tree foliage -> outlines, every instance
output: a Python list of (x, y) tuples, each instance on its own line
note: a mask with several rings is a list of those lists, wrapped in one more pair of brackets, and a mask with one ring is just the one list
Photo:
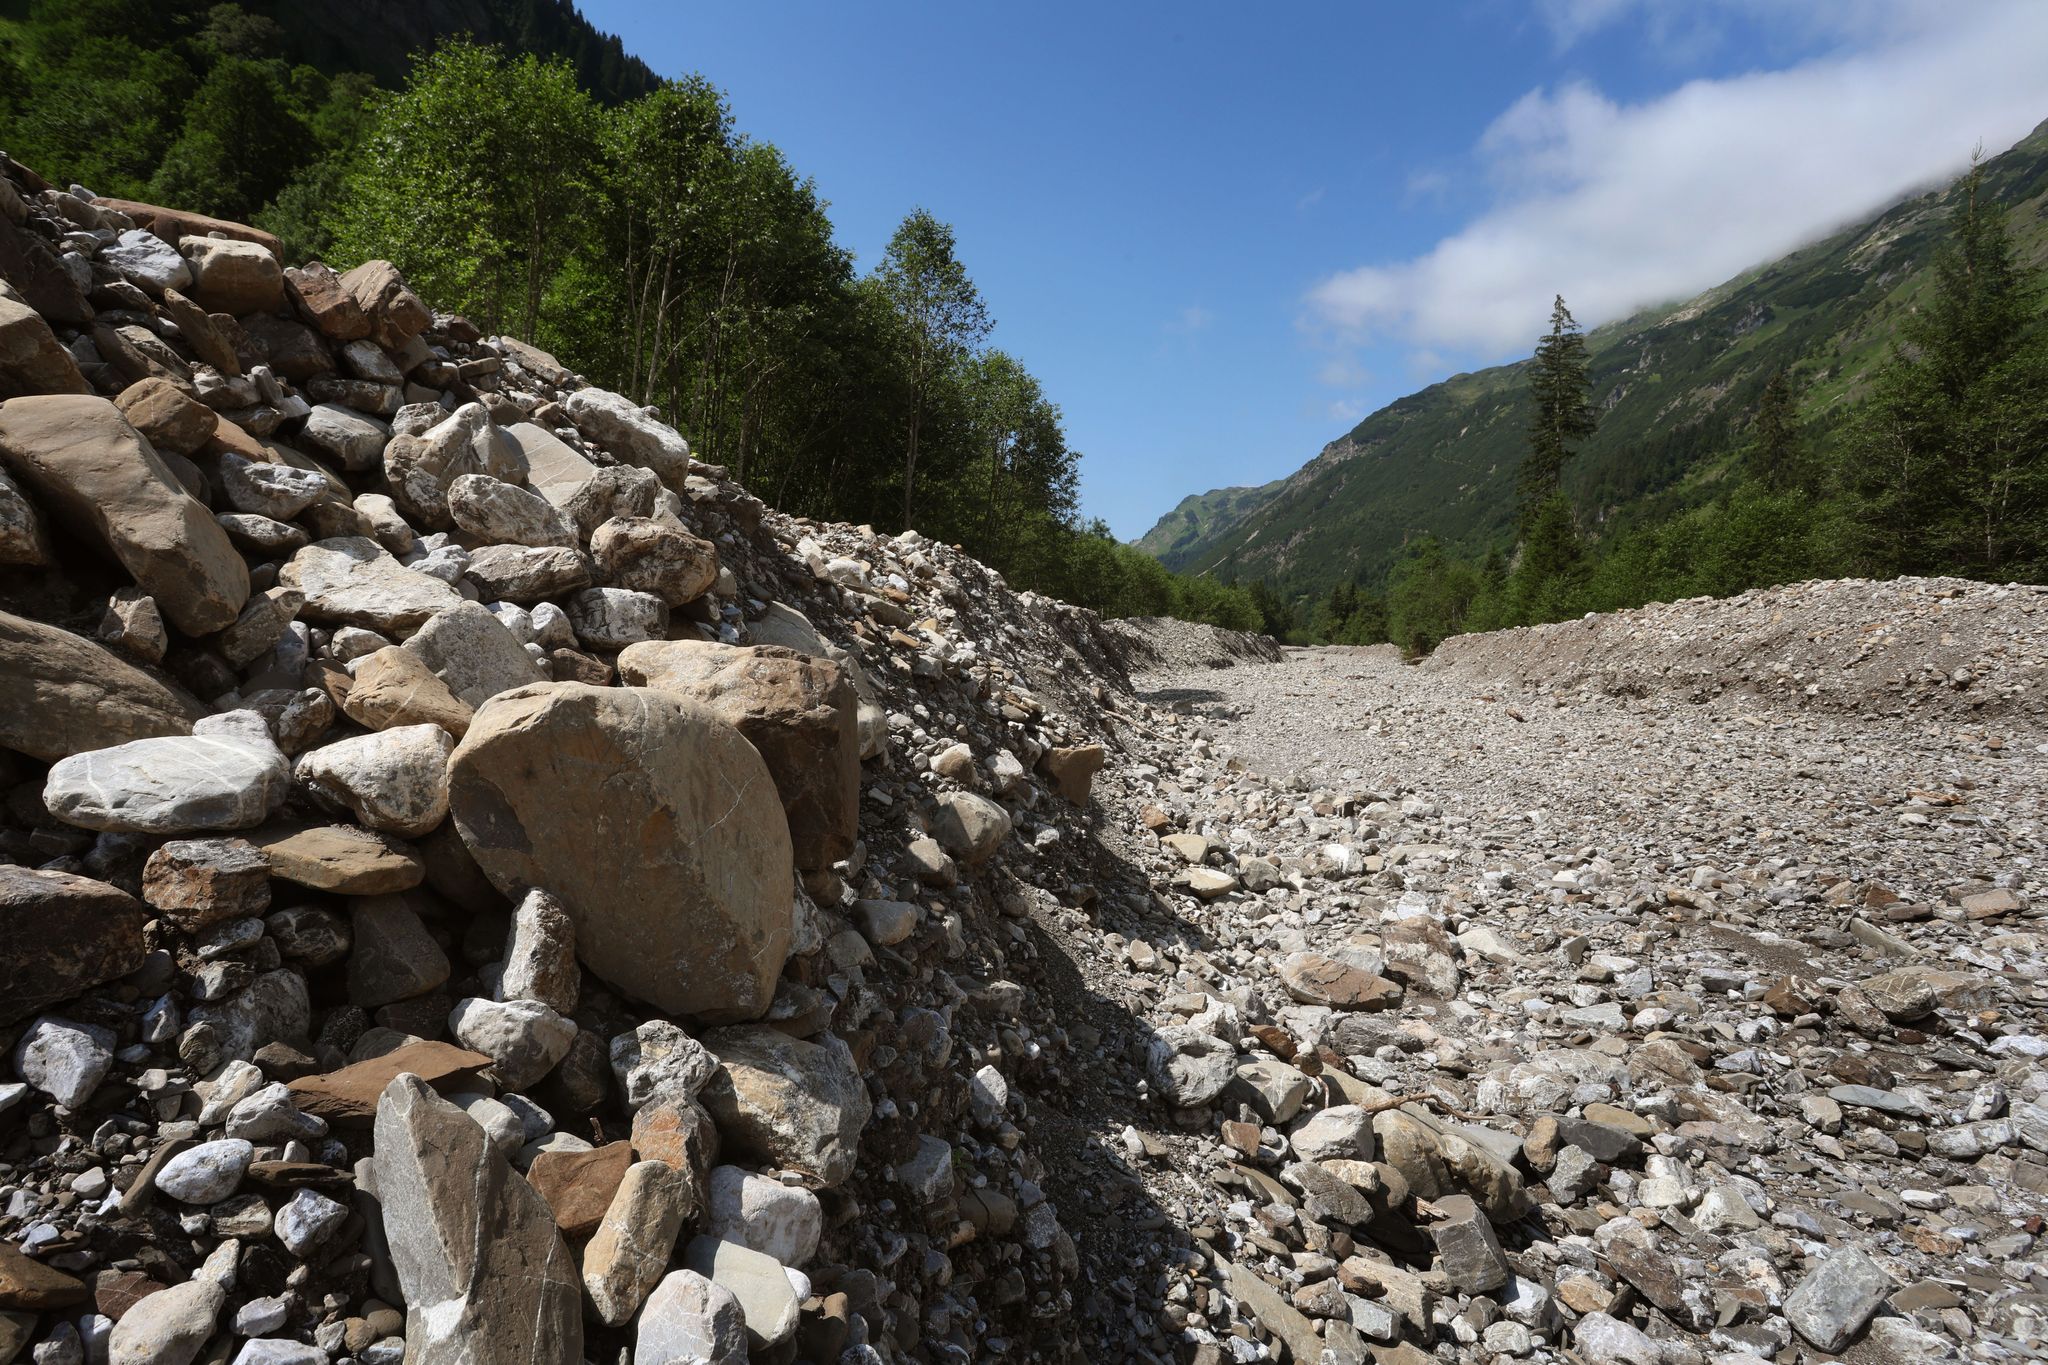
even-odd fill
[(1534, 353), (1529, 382), (1534, 404), (1529, 431), (1529, 449), (1521, 469), (1519, 484), (1522, 509), (1526, 521), (1559, 493), (1564, 467), (1578, 444), (1593, 434), (1597, 424), (1590, 398), (1590, 364), (1583, 335), (1560, 294), (1554, 299), (1549, 331), (1540, 340)]

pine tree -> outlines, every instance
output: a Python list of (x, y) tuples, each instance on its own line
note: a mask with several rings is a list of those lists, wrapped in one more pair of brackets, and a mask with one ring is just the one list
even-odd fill
[(1535, 404), (1530, 430), (1530, 449), (1520, 472), (1520, 502), (1525, 528), (1531, 524), (1538, 509), (1559, 491), (1563, 468), (1576, 446), (1595, 432), (1596, 418), (1590, 399), (1589, 360), (1583, 336), (1560, 294), (1554, 299), (1550, 330), (1538, 343), (1533, 357), (1530, 382)]
[(1783, 492), (1805, 484), (1797, 409), (1788, 375), (1780, 369), (1768, 380), (1762, 394), (1745, 463), (1750, 477), (1771, 492)]
[(1980, 166), (1960, 180), (1950, 236), (1933, 261), (1930, 295), (1902, 327), (1903, 337), (1844, 451), (1843, 480), (1850, 491), (1862, 557), (1871, 569), (1905, 573), (1952, 573), (1996, 579), (2034, 574), (2048, 564), (2048, 327), (2039, 322), (2042, 274), (2021, 262), (2000, 204), (1987, 192)]

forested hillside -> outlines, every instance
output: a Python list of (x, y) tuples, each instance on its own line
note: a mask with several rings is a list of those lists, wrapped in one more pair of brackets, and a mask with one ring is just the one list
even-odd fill
[(942, 219), (912, 205), (881, 261), (859, 263), (839, 244), (817, 188), (771, 144), (748, 135), (711, 79), (660, 80), (560, 0), (434, 0), (427, 4), (240, 4), (182, 0), (19, 0), (0, 7), (0, 148), (54, 181), (253, 223), (278, 235), (288, 260), (322, 259), (340, 268), (388, 256), (428, 295), (484, 330), (546, 347), (572, 369), (664, 410), (698, 451), (777, 507), (888, 529), (910, 526), (961, 546), (1018, 583), (1114, 614), (1180, 614), (1243, 628), (1260, 619), (1250, 594), (1212, 581), (1180, 581), (1079, 516), (1077, 463), (1058, 407), (1019, 358), (989, 344), (996, 325)]
[[(1599, 547), (1706, 506), (1731, 489), (1767, 383), (1782, 372), (1816, 459), (1828, 456), (1899, 337), (1899, 325), (1926, 297), (1929, 264), (1957, 208), (1959, 189), (1951, 186), (1914, 198), (1676, 307), (1657, 310), (1589, 333), (1590, 387), (1599, 425), (1565, 470), (1564, 487), (1589, 545)], [(1254, 489), (1221, 489), (1186, 500), (1137, 543), (1172, 568), (1236, 581), (1262, 579), (1303, 607), (1343, 584), (1378, 590), (1407, 551), (1479, 559), (1513, 551), (1516, 537), (1516, 478), (1527, 444), (1530, 410), (1526, 361), (1453, 377), (1376, 411), (1289, 478)], [(1983, 165), (1982, 189), (2008, 210), (2007, 225), (2021, 263), (2048, 261), (2048, 124)]]

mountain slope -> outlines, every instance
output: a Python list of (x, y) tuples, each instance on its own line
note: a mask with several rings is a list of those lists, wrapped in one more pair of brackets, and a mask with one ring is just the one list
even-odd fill
[[(1566, 472), (1566, 488), (1591, 530), (1615, 531), (1703, 498), (1723, 475), (1772, 372), (1789, 368), (1802, 391), (1804, 415), (1822, 429), (1856, 398), (1923, 284), (1922, 270), (1940, 239), (1954, 192), (1946, 188), (1902, 201), (1871, 219), (1733, 279), (1679, 306), (1646, 312), (1590, 333), (1593, 393), (1602, 424)], [(1523, 361), (1450, 378), (1376, 411), (1291, 476), (1261, 488), (1219, 490), (1186, 500), (1136, 543), (1174, 570), (1267, 580), (1293, 596), (1320, 595), (1339, 582), (1380, 578), (1409, 538), (1430, 533), (1469, 553), (1507, 543), (1513, 519), (1515, 474), (1524, 449), (1528, 406)], [(1986, 186), (2012, 210), (2013, 233), (2031, 259), (2048, 259), (2048, 122), (1986, 166)]]
[(1255, 487), (1235, 486), (1189, 495), (1132, 545), (1170, 565), (1192, 548), (1216, 540), (1281, 489), (1285, 479)]
[(276, 0), (241, 0), (243, 7), (274, 19), (285, 31), (295, 57), (329, 71), (368, 70), (384, 86), (402, 84), (414, 53), (455, 35), (545, 57), (564, 57), (575, 67), (579, 82), (604, 104), (616, 104), (650, 92), (660, 80), (639, 58), (627, 54), (618, 36), (602, 32), (582, 16), (569, 0)]

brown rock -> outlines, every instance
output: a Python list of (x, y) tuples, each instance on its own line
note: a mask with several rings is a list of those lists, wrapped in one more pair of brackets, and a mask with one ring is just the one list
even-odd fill
[(187, 494), (164, 462), (109, 401), (88, 395), (15, 398), (0, 408), (0, 460), (35, 495), (41, 507), (85, 537), (108, 547), (176, 629), (193, 636), (213, 633), (232, 624), (251, 591), (246, 565), (208, 509)]
[(0, 1309), (19, 1310), (36, 1312), (66, 1308), (84, 1302), (88, 1297), (88, 1286), (74, 1277), (31, 1259), (9, 1244), (0, 1242)]
[(315, 1115), (338, 1127), (363, 1128), (373, 1124), (379, 1097), (397, 1075), (411, 1073), (443, 1093), (476, 1089), (480, 1072), (491, 1064), (491, 1057), (438, 1041), (419, 1041), (323, 1075), (309, 1076), (288, 1082), (294, 1104), (304, 1113)]
[(333, 369), (333, 360), (317, 332), (297, 321), (268, 314), (256, 314), (243, 321), (243, 331), (255, 350), (271, 368), (284, 378), (301, 384)]
[(270, 904), (269, 861), (248, 841), (239, 837), (171, 840), (152, 853), (144, 866), (143, 898), (181, 929), (191, 933), (227, 919), (261, 915)]
[(1297, 952), (1284, 959), (1277, 971), (1284, 986), (1294, 998), (1305, 1003), (1341, 1009), (1375, 1010), (1391, 1008), (1399, 1004), (1404, 990), (1399, 984), (1335, 958), (1312, 952)]
[(52, 323), (79, 325), (93, 318), (93, 310), (79, 287), (48, 244), (37, 234), (0, 216), (0, 278), (13, 286), (31, 309)]
[(0, 1025), (8, 1024), (135, 970), (144, 960), (143, 927), (149, 916), (141, 903), (115, 886), (64, 872), (0, 864)]
[(168, 450), (188, 457), (198, 451), (213, 435), (219, 420), (213, 410), (198, 402), (166, 380), (152, 377), (131, 385), (115, 400), (124, 417), (159, 451)]
[(272, 876), (318, 890), (350, 895), (374, 895), (408, 890), (422, 883), (426, 866), (418, 854), (391, 836), (353, 826), (281, 824), (264, 827), (247, 836), (268, 861)]
[(43, 317), (26, 303), (7, 293), (0, 293), (0, 399), (43, 393), (86, 393), (91, 392), (69, 351), (60, 343)]
[(137, 201), (101, 196), (94, 201), (97, 207), (123, 213), (167, 243), (176, 246), (187, 236), (204, 237), (215, 234), (232, 240), (255, 243), (264, 247), (276, 258), (282, 259), (281, 243), (273, 234), (243, 223)]
[(372, 259), (340, 276), (340, 284), (370, 321), (370, 335), (387, 350), (398, 350), (408, 340), (426, 329), (432, 320), (431, 313), (407, 285), (395, 266), (387, 261)]
[(348, 964), (348, 995), (351, 1004), (371, 1009), (424, 996), (449, 980), (452, 966), (414, 908), (415, 896), (396, 893), (353, 899), (350, 907), (353, 947)]
[(699, 598), (717, 582), (719, 564), (715, 545), (671, 524), (648, 517), (613, 517), (596, 528), (590, 539), (590, 550), (602, 580), (607, 585), (652, 593), (671, 605), (680, 606)]
[(562, 1233), (573, 1240), (587, 1237), (598, 1228), (634, 1158), (631, 1142), (616, 1141), (586, 1152), (542, 1152), (535, 1157), (527, 1173), (527, 1180), (548, 1204)]
[(1089, 799), (1093, 776), (1103, 765), (1106, 756), (1103, 746), (1097, 743), (1071, 747), (1057, 747), (1048, 751), (1040, 761), (1040, 765), (1054, 781), (1062, 796), (1074, 805), (1085, 806)]
[(370, 331), (370, 320), (355, 299), (342, 284), (341, 277), (324, 263), (313, 261), (302, 267), (285, 269), (284, 274), (287, 295), (301, 318), (333, 342), (345, 342), (366, 337)]
[(748, 739), (766, 762), (782, 801), (797, 866), (810, 870), (825, 868), (849, 855), (858, 834), (860, 766), (856, 694), (838, 664), (779, 647), (737, 647), (699, 641), (652, 641), (629, 645), (618, 658), (619, 673), (627, 683), (662, 690), (703, 702)]
[(98, 1312), (117, 1323), (140, 1300), (169, 1287), (139, 1271), (128, 1271), (102, 1276), (94, 1286), (94, 1303)]
[(0, 612), (0, 746), (46, 761), (141, 739), (190, 734), (192, 722), (207, 714), (201, 705), (90, 640), (60, 629)]
[(720, 1135), (709, 1114), (698, 1104), (674, 1091), (659, 1091), (635, 1113), (631, 1133), (631, 1145), (637, 1159), (661, 1161), (680, 1171), (691, 1173), (700, 1189), (708, 1179), (711, 1168), (718, 1162), (721, 1146)]
[(368, 729), (380, 731), (413, 724), (436, 724), (458, 739), (466, 734), (475, 711), (455, 695), (415, 652), (396, 645), (379, 649), (356, 664), (354, 680), (343, 703), (344, 713)]
[(166, 288), (161, 302), (163, 310), (178, 327), (183, 337), (200, 359), (231, 379), (243, 373), (240, 360), (232, 342), (208, 313), (195, 302), (176, 289)]
[(703, 705), (661, 692), (553, 682), (502, 692), (480, 708), (450, 762), (450, 813), (463, 841), (487, 876), (507, 897), (545, 886), (575, 920), (578, 955), (597, 976), (664, 1011), (716, 1022), (758, 1017), (768, 1009), (791, 942), (794, 894), (789, 833), (768, 768), (742, 734)]

